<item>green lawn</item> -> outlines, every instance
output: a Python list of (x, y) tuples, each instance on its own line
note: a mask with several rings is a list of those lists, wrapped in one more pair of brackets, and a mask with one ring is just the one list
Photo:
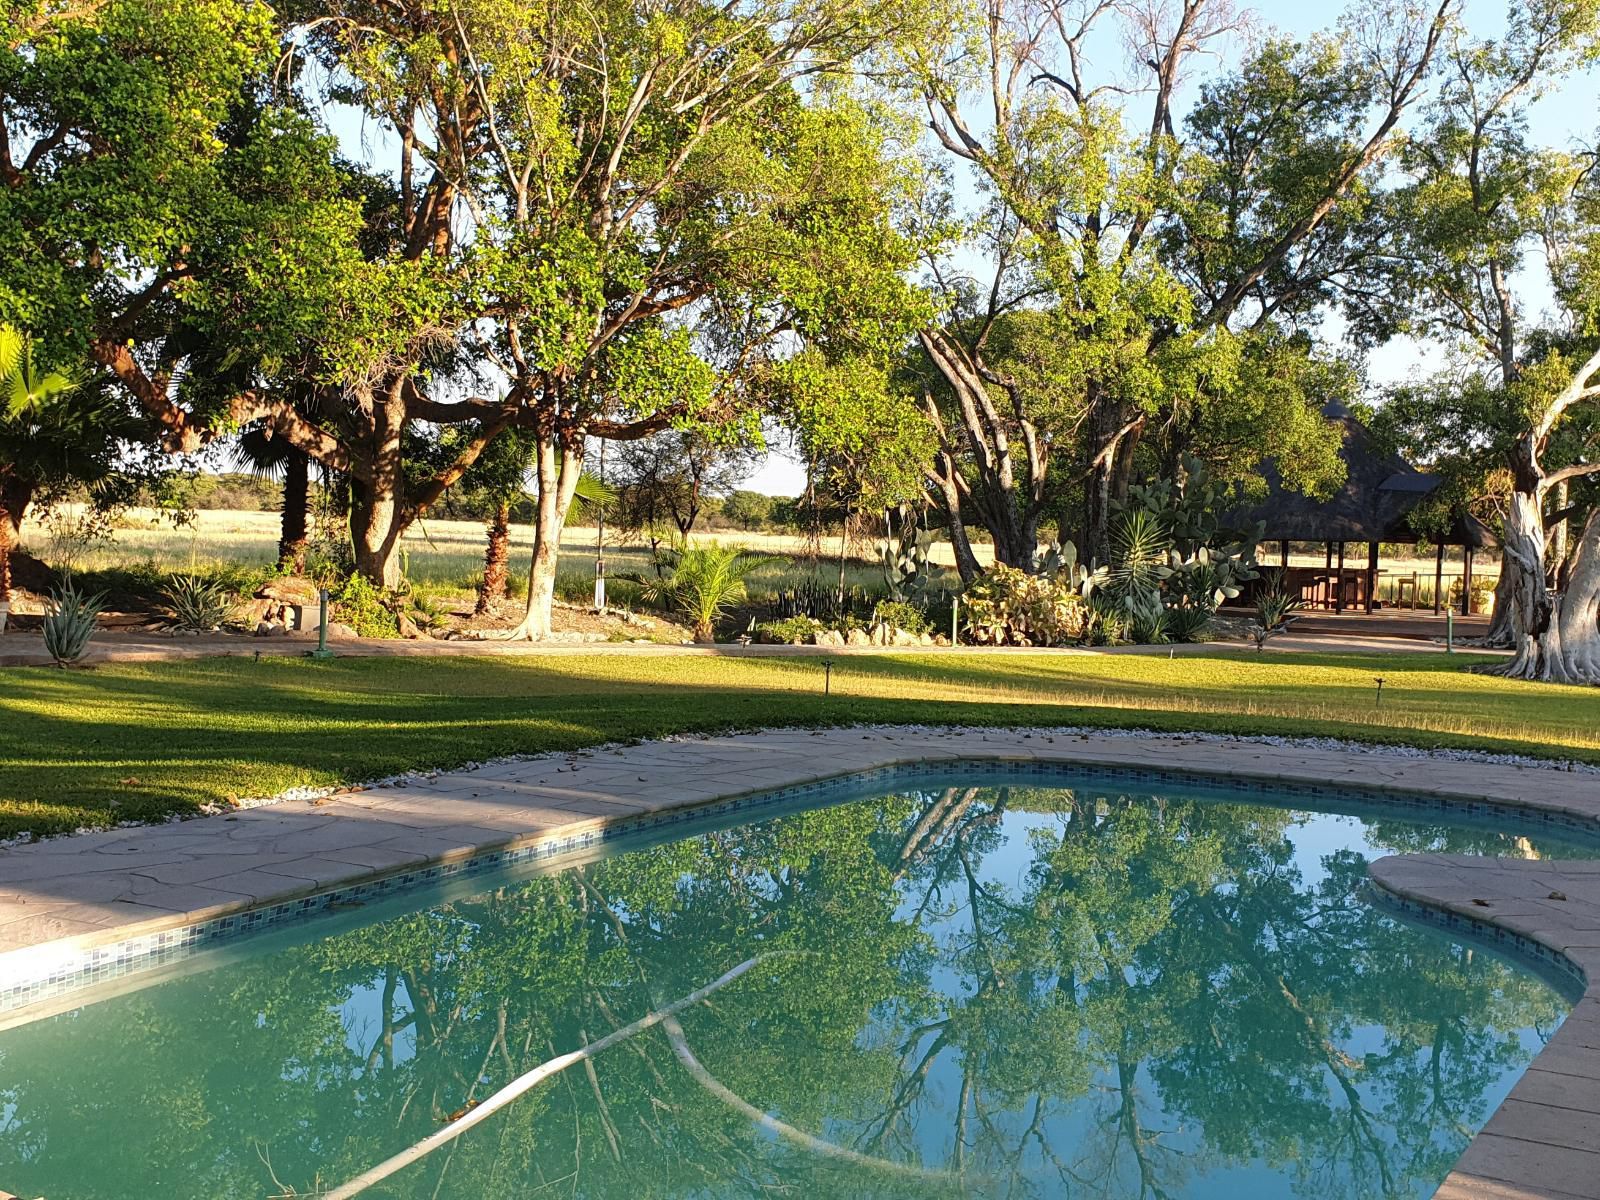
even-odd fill
[[(824, 698), (818, 660), (615, 655), (312, 661), (272, 657), (63, 671), (0, 669), (0, 837), (25, 829), (40, 833), (190, 812), (201, 804), (274, 793), (293, 786), (363, 780), (413, 767), (440, 767), (507, 753), (573, 748), (674, 732), (867, 721), (999, 724), (1061, 724), (1339, 736), (1367, 741), (1491, 749), (1600, 762), (1600, 692), (1507, 682), (1470, 672), (1466, 656), (1267, 655), (1212, 654), (1197, 657), (913, 655), (846, 658), (834, 667), (832, 697)], [(1374, 676), (1386, 678), (1382, 708), (1374, 706)]]

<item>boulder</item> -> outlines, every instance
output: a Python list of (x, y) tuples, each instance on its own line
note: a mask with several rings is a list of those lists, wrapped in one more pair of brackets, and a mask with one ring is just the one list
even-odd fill
[(947, 647), (951, 644), (949, 640), (944, 634), (938, 634), (933, 637), (933, 644), (937, 646)]
[(889, 628), (884, 624), (881, 623), (874, 625), (870, 633), (870, 643), (875, 646), (887, 646), (890, 642)]
[(401, 637), (412, 640), (416, 640), (422, 638), (422, 631), (415, 621), (403, 612), (396, 615), (398, 633)]
[(281, 636), (287, 634), (287, 628), (280, 622), (261, 620), (256, 623), (254, 630), (256, 636)]
[(862, 629), (856, 628), (849, 631), (846, 641), (849, 646), (868, 646), (872, 644), (872, 640), (868, 633)]
[(841, 647), (846, 644), (844, 634), (838, 630), (826, 629), (817, 632), (814, 636), (814, 645), (830, 647)]
[(917, 636), (902, 628), (894, 628), (890, 636), (890, 644), (897, 647), (914, 646), (918, 644)]

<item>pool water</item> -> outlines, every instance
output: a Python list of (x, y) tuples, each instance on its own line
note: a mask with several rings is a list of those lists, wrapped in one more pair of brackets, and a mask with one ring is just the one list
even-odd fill
[(362, 1173), (536, 1065), (608, 1034), (755, 957), (755, 967), (679, 1017), (681, 1035), (651, 1027), (558, 1074), (466, 1134), (362, 1194), (388, 1200), (935, 1197), (1360, 1198), (1429, 1196), (1569, 1007), (1553, 984), (1477, 946), (1398, 921), (1365, 900), (1365, 863), (1389, 851), (1431, 849), (1516, 855), (1589, 853), (1588, 849), (1478, 828), (1303, 811), (1186, 786), (1135, 794), (1104, 786), (1042, 787), (925, 785), (643, 846), (575, 866), (498, 878), (265, 937), (191, 964), (187, 973), (0, 1033), (0, 1189), (48, 1200), (210, 1200), (317, 1194)]

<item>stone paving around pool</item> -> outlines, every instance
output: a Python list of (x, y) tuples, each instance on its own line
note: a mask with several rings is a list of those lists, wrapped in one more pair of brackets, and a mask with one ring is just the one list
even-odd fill
[[(1487, 801), (1600, 825), (1600, 774), (1172, 736), (1139, 737), (1033, 732), (849, 729), (822, 732), (790, 731), (657, 743), (507, 763), (178, 823), (94, 833), (0, 850), (0, 983), (92, 949), (414, 870), (422, 864), (460, 862), (482, 853), (579, 836), (667, 811), (900, 764), (996, 760), (1114, 766), (1330, 787), (1398, 789), (1467, 803)], [(1554, 863), (1420, 855), (1381, 859), (1371, 867), (1375, 882), (1396, 896), (1483, 927), (1507, 929), (1565, 956), (1591, 980), (1590, 989), (1437, 1193), (1443, 1200), (1600, 1200), (1600, 861)]]

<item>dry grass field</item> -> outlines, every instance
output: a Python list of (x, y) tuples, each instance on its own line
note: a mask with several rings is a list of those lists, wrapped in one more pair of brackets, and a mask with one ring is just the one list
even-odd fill
[[(188, 524), (176, 528), (155, 510), (133, 509), (122, 515), (107, 539), (85, 543), (61, 533), (61, 521), (48, 524), (32, 519), (23, 527), (23, 545), (43, 560), (81, 572), (140, 567), (159, 573), (206, 570), (223, 565), (266, 568), (275, 560), (279, 515), (268, 512), (202, 510)], [(403, 542), (404, 566), (413, 586), (441, 597), (462, 597), (473, 591), (481, 574), (486, 529), (478, 522), (424, 520), (415, 525)], [(696, 533), (695, 538), (739, 545), (774, 559), (753, 572), (750, 589), (758, 594), (777, 589), (812, 571), (812, 548), (803, 536), (724, 530)], [(566, 529), (562, 541), (562, 594), (572, 599), (593, 585), (597, 530), (577, 524)], [(604, 549), (609, 577), (645, 572), (650, 566), (649, 545), (635, 538), (624, 542), (608, 529)], [(875, 543), (870, 538), (847, 547), (846, 584), (881, 588), (882, 574), (875, 561)], [(513, 588), (517, 590), (532, 546), (531, 526), (512, 526)], [(837, 578), (839, 539), (824, 538), (816, 570), (829, 580)], [(952, 550), (947, 543), (938, 544), (933, 555), (954, 576)]]

